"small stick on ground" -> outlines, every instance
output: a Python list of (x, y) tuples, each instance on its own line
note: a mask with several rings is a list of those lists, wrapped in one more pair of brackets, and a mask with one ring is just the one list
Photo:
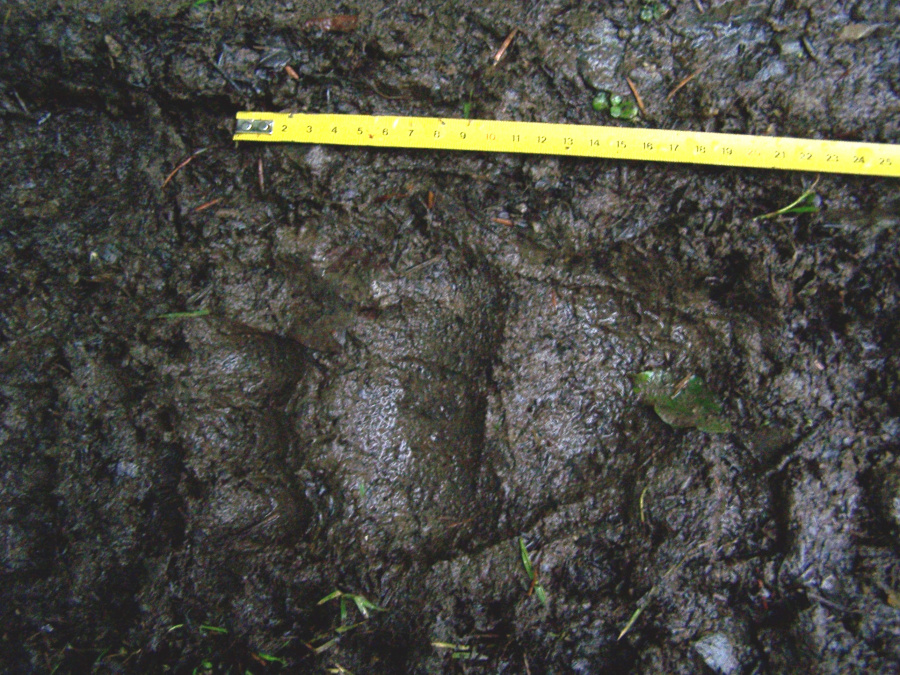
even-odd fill
[(401, 95), (395, 96), (389, 95), (382, 92), (371, 82), (365, 80), (364, 82), (379, 96), (388, 100), (408, 100), (409, 96), (405, 95)]
[(202, 148), (176, 166), (166, 178), (162, 185), (163, 189), (181, 169), (188, 165), (191, 161), (202, 153), (206, 152), (207, 148)]
[(263, 162), (262, 158), (258, 158), (258, 180), (261, 193), (264, 192), (265, 188)]
[(511, 44), (518, 32), (518, 28), (514, 28), (503, 42), (493, 58), (493, 65), (496, 66), (500, 61)]
[(441, 260), (442, 256), (438, 255), (430, 259), (418, 264), (412, 266), (401, 272), (399, 276), (403, 277), (413, 273), (431, 265)]
[(195, 208), (194, 211), (195, 213), (200, 212), (213, 206), (217, 204), (222, 201), (222, 198), (216, 198), (205, 203)]
[(805, 49), (809, 55), (816, 63), (820, 63), (820, 60), (818, 54), (806, 36), (801, 36), (801, 42)]
[(649, 489), (649, 485), (642, 490), (639, 500), (640, 512), (640, 519), (642, 524), (646, 524), (645, 511), (645, 497)]
[(345, 14), (343, 15), (333, 15), (318, 17), (308, 20), (303, 24), (303, 28), (307, 30), (317, 29), (326, 32), (352, 32), (357, 28), (359, 21), (359, 15), (354, 15)]
[(694, 0), (694, 3), (696, 7), (700, 13), (704, 13), (705, 9), (701, 1), (699, 0)]
[(647, 116), (646, 110), (642, 99), (635, 85), (631, 79), (626, 76), (626, 81), (634, 97), (642, 115), (646, 118)]
[(24, 114), (30, 115), (30, 111), (16, 90), (13, 89), (12, 91), (15, 98), (18, 103), (22, 109), (26, 113)]
[(678, 82), (678, 83), (670, 92), (665, 99), (667, 103), (686, 85), (696, 77), (701, 71), (701, 69), (698, 69)]

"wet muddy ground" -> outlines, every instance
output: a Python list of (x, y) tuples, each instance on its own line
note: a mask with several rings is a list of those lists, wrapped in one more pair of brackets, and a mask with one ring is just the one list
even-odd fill
[[(233, 114), (241, 109), (447, 116), (619, 125), (589, 105), (599, 89), (629, 97), (627, 75), (646, 103), (640, 126), (889, 142), (900, 142), (900, 7), (891, 2), (523, 2), (440, 2), (8, 2), (0, 3), (0, 575), (0, 663), (2, 672), (347, 673), (900, 673), (900, 390), (897, 382), (900, 200), (896, 180), (823, 175), (815, 187), (817, 212), (756, 220), (796, 199), (816, 177), (766, 171), (543, 157), (232, 143)], [(731, 434), (670, 427), (634, 394), (631, 377), (648, 368), (702, 377), (722, 401)], [(514, 27), (520, 30), (497, 66), (492, 57)]]

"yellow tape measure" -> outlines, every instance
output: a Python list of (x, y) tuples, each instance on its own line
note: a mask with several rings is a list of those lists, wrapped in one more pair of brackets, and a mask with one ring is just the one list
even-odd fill
[(688, 163), (725, 166), (900, 177), (900, 146), (885, 144), (652, 129), (543, 123), (442, 118), (288, 113), (238, 112), (234, 141), (292, 142), (379, 147), (566, 155), (603, 158)]

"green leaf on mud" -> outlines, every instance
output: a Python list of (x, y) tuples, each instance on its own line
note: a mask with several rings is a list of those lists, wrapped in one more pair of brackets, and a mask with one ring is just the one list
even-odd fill
[(356, 623), (348, 625), (342, 625), (335, 629), (335, 634), (342, 635), (353, 630), (358, 627), (363, 625), (366, 621), (361, 621)]
[(317, 605), (321, 605), (331, 600), (342, 596), (343, 592), (339, 590), (335, 590), (317, 602)]
[(533, 579), (534, 575), (533, 567), (523, 538), (519, 537), (519, 542), (520, 550), (524, 568), (529, 579), (529, 581)]
[(314, 654), (320, 654), (332, 648), (337, 644), (338, 638), (333, 638), (313, 649)]
[(198, 629), (202, 632), (211, 632), (219, 634), (226, 634), (228, 633), (227, 629), (215, 626), (205, 624), (201, 624)]
[(353, 600), (359, 610), (365, 618), (369, 618), (369, 610), (384, 611), (382, 608), (374, 604), (361, 595), (352, 595)]
[(202, 310), (179, 312), (175, 312), (158, 315), (157, 318), (162, 319), (173, 319), (194, 318), (198, 318), (207, 316), (211, 313), (209, 309), (200, 309)]
[(662, 420), (673, 427), (694, 427), (709, 433), (726, 433), (732, 431), (731, 423), (721, 415), (722, 407), (718, 400), (699, 376), (691, 375), (678, 381), (670, 373), (663, 371), (644, 371), (634, 377), (634, 389), (644, 403), (651, 405)]
[(269, 662), (278, 663), (283, 666), (287, 666), (287, 662), (285, 659), (269, 654), (263, 652), (259, 652), (255, 654), (261, 660)]
[(617, 641), (622, 639), (629, 631), (633, 626), (643, 611), (644, 607), (642, 605), (633, 613), (628, 622), (621, 632), (617, 638)]
[[(535, 594), (543, 606), (547, 604), (547, 598), (545, 590), (541, 584), (537, 581), (536, 576), (524, 539), (519, 537), (519, 546), (524, 569), (532, 585)], [(531, 591), (528, 592), (530, 596)]]

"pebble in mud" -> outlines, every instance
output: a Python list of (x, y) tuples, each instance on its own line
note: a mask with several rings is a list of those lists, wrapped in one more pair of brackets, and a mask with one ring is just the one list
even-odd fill
[(722, 675), (731, 675), (738, 672), (740, 666), (733, 646), (728, 636), (720, 632), (707, 635), (694, 643), (694, 649), (700, 654), (704, 661), (713, 671)]

